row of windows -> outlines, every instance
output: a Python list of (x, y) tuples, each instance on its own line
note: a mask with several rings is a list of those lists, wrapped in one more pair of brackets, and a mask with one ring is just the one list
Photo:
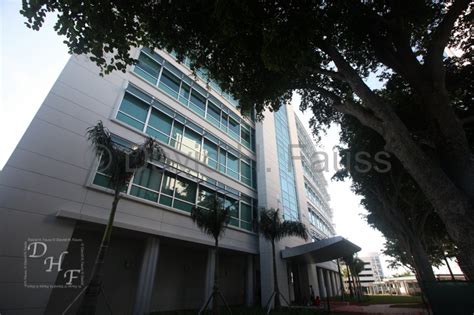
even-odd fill
[(255, 151), (255, 129), (251, 127), (236, 115), (230, 111), (221, 103), (200, 86), (196, 84), (188, 77), (174, 67), (164, 61), (158, 54), (141, 50), (138, 62), (134, 68), (134, 72), (186, 106), (215, 126), (228, 134), (237, 141), (249, 149)]
[(317, 227), (318, 230), (322, 232), (326, 235), (328, 236), (332, 235), (332, 230), (313, 210), (309, 208), (308, 210), (309, 216), (309, 220), (312, 225), (316, 227)]
[(305, 175), (310, 179), (316, 184), (320, 187), (324, 187), (325, 185), (326, 184), (322, 183), (318, 176), (316, 176), (311, 168), (306, 161), (306, 159), (303, 155), (303, 157), (301, 160), (303, 170)]
[(299, 221), (299, 216), (294, 173), (293, 162), (289, 148), (290, 148), (290, 141), (288, 127), (288, 122), (286, 110), (286, 106), (283, 105), (274, 115), (275, 119), (276, 138), (279, 167), (279, 173), (281, 189), (283, 216), (285, 220)]
[(256, 163), (252, 160), (231, 147), (211, 134), (205, 131), (166, 106), (153, 100), (142, 92), (130, 85), (127, 89), (117, 114), (117, 119), (130, 125), (150, 135), (159, 141), (179, 150), (189, 156), (206, 164), (210, 167), (230, 176), (235, 179), (251, 187), (256, 188)]
[(323, 201), (313, 189), (310, 184), (309, 184), (305, 181), (304, 185), (306, 197), (310, 200), (313, 205), (317, 206), (320, 210), (324, 211), (328, 216), (329, 217), (331, 213), (325, 202), (323, 202)]
[[(231, 218), (229, 224), (246, 230), (253, 231), (255, 219), (257, 215), (257, 201), (250, 197), (232, 190), (227, 190), (225, 187), (221, 188), (203, 183), (197, 183), (189, 178), (177, 175), (160, 167), (150, 163), (145, 167), (137, 171), (133, 176), (124, 191), (130, 195), (180, 210), (188, 212), (195, 206), (200, 206), (204, 207), (206, 198), (217, 195), (225, 207), (230, 210)], [(97, 172), (93, 181), (94, 185), (110, 188), (108, 171), (103, 169), (108, 163), (105, 159), (101, 159)]]
[[(231, 94), (226, 92), (221, 89), (217, 82), (214, 81), (209, 78), (208, 73), (205, 69), (196, 69), (196, 73), (199, 78), (208, 84), (211, 88), (225, 99), (233, 106), (238, 109), (239, 103)], [(191, 69), (191, 63), (189, 58), (185, 57), (183, 61), (184, 65)], [(255, 116), (253, 112), (245, 116), (252, 121), (255, 121)], [(173, 51), (169, 53), (177, 60), (177, 54)]]
[(298, 138), (299, 145), (302, 165), (305, 175), (316, 184), (325, 198), (329, 199), (329, 196), (326, 191), (326, 183), (322, 174), (321, 170), (323, 166), (318, 153), (315, 149), (313, 142), (310, 137), (307, 133), (304, 127), (296, 116), (296, 122)]

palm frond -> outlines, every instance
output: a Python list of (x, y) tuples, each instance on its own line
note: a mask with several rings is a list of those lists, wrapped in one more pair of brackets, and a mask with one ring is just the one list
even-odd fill
[(305, 240), (308, 238), (306, 226), (302, 223), (297, 221), (289, 221), (285, 220), (281, 225), (277, 237), (278, 240), (290, 236), (299, 237)]
[(97, 156), (102, 156), (105, 152), (107, 155), (108, 151), (114, 150), (114, 145), (109, 130), (105, 127), (103, 125), (102, 121), (98, 121), (98, 123), (94, 126), (87, 128), (87, 139), (90, 141)]
[(87, 138), (90, 141), (97, 156), (100, 157), (105, 169), (101, 171), (109, 175), (109, 185), (115, 189), (122, 189), (130, 179), (136, 170), (146, 165), (148, 160), (155, 159), (163, 159), (165, 155), (161, 147), (151, 138), (147, 138), (143, 144), (130, 148), (118, 145), (113, 140), (110, 132), (103, 124), (100, 120), (96, 125), (87, 129)]
[(286, 220), (282, 221), (278, 209), (261, 209), (260, 214), (259, 231), (262, 236), (266, 239), (270, 241), (277, 241), (281, 239), (289, 236), (293, 236), (300, 237), (306, 240), (308, 236), (306, 226), (300, 222), (296, 221), (292, 221)]
[(228, 224), (230, 219), (230, 213), (228, 208), (224, 208), (222, 202), (215, 196), (211, 196), (205, 202), (206, 208), (201, 207), (197, 206), (192, 208), (191, 213), (191, 218), (200, 229), (205, 233), (212, 236), (217, 240), (222, 236), (224, 231)]
[(259, 232), (264, 238), (270, 241), (275, 239), (281, 224), (281, 221), (279, 217), (279, 209), (263, 209), (263, 207), (260, 211)]

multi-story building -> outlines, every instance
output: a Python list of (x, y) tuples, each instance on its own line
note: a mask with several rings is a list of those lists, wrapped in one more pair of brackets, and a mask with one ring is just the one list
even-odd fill
[[(385, 278), (380, 281), (378, 281), (371, 283), (366, 286), (367, 292), (369, 294), (379, 294), (402, 295), (420, 295), (422, 292), (415, 275), (409, 275), (405, 276), (402, 276)], [(466, 281), (465, 276), (462, 274), (435, 274), (437, 281)]]
[(372, 283), (376, 282), (380, 282), (383, 280), (384, 276), (379, 254), (375, 253), (371, 253), (366, 256), (362, 257), (358, 257), (364, 262), (364, 270), (359, 274), (360, 282), (363, 287), (368, 287)]
[(94, 260), (112, 201), (111, 191), (108, 187), (108, 177), (86, 137), (86, 129), (101, 120), (110, 131), (117, 145), (131, 147), (151, 136), (160, 143), (166, 155), (166, 160), (152, 161), (144, 168), (136, 172), (124, 191), (116, 214), (112, 239), (104, 270), (104, 288), (98, 312), (107, 312), (107, 300), (114, 314), (141, 314), (151, 311), (199, 308), (211, 293), (214, 270), (213, 240), (199, 230), (189, 218), (191, 207), (201, 205), (206, 196), (216, 194), (231, 210), (231, 219), (221, 243), (219, 275), (222, 293), (230, 304), (265, 304), (273, 292), (271, 247), (257, 232), (258, 207), (280, 208), (284, 219), (298, 220), (309, 226), (312, 242), (305, 243), (302, 239), (286, 239), (278, 243), (278, 276), (281, 292), (289, 301), (302, 303), (310, 298), (310, 284), (316, 296), (336, 295), (341, 288), (334, 259), (361, 249), (344, 239), (335, 236), (324, 178), (312, 165), (313, 143), (289, 106), (283, 106), (277, 113), (267, 113), (263, 122), (255, 122), (252, 114), (241, 115), (236, 100), (207, 79), (204, 71), (192, 72), (186, 64), (177, 62), (173, 55), (162, 51), (132, 49), (132, 54), (140, 61), (123, 73), (117, 72), (101, 77), (97, 67), (84, 56), (72, 56), (49, 93), (0, 175), (0, 264), (2, 271), (0, 282), (0, 310), (2, 314), (60, 314), (82, 289)]

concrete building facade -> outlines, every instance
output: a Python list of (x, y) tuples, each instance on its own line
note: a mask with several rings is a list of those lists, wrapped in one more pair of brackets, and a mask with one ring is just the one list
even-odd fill
[[(280, 208), (284, 219), (298, 220), (307, 225), (311, 235), (309, 243), (291, 238), (278, 243), (278, 279), (282, 293), (290, 303), (308, 303), (312, 291), (322, 297), (339, 294), (341, 287), (334, 259), (359, 248), (335, 235), (324, 178), (312, 163), (313, 143), (289, 105), (274, 114), (266, 112), (264, 121), (256, 122), (251, 114), (243, 116), (237, 108), (238, 102), (206, 78), (205, 71), (192, 72), (185, 63), (178, 63), (173, 55), (162, 51), (132, 49), (132, 55), (140, 61), (123, 73), (117, 72), (101, 77), (97, 67), (84, 56), (72, 56), (49, 93), (0, 175), (0, 264), (2, 272), (0, 280), (0, 313), (5, 314), (60, 314), (82, 289), (92, 267), (112, 201), (104, 158), (97, 159), (86, 137), (86, 130), (100, 120), (111, 132), (117, 145), (131, 147), (151, 136), (159, 142), (167, 156), (165, 161), (150, 161), (148, 165), (134, 174), (119, 203), (104, 273), (104, 288), (99, 305), (99, 313), (105, 313), (110, 306), (114, 314), (143, 314), (153, 311), (200, 308), (210, 294), (214, 272), (213, 240), (199, 230), (189, 218), (191, 207), (200, 206), (207, 195), (216, 194), (231, 211), (231, 219), (221, 243), (219, 276), (223, 295), (231, 305), (264, 305), (274, 291), (270, 245), (256, 232), (259, 207)], [(69, 310), (73, 314), (77, 303)]]
[(369, 253), (368, 255), (363, 257), (359, 257), (364, 263), (364, 269), (359, 275), (360, 281), (362, 286), (366, 288), (371, 284), (375, 282), (381, 282), (384, 278), (384, 276), (379, 254), (375, 253)]

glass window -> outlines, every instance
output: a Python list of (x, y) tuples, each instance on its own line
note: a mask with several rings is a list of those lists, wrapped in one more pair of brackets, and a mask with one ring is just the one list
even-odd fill
[(218, 155), (218, 150), (217, 145), (210, 141), (206, 139), (204, 139), (203, 156), (202, 154), (203, 159), (202, 160), (209, 166), (216, 169), (217, 165)]
[(175, 186), (176, 179), (175, 181), (175, 175), (170, 173), (165, 173), (164, 177), (163, 178), (163, 182), (161, 190), (162, 193), (172, 196)]
[(130, 94), (126, 93), (123, 99), (119, 109), (119, 113), (118, 113), (116, 118), (138, 129), (143, 130), (144, 124), (145, 123), (149, 107), (149, 105), (135, 97)]
[(251, 147), (251, 140), (250, 131), (246, 130), (243, 128), (241, 128), (241, 143), (245, 145), (246, 147), (250, 149)]
[(198, 160), (201, 149), (201, 141), (202, 137), (200, 135), (188, 128), (186, 128), (184, 132), (184, 135), (181, 147), (181, 151), (187, 155), (192, 157)]
[(134, 69), (134, 72), (141, 76), (143, 78), (148, 81), (154, 85), (156, 85), (161, 67), (158, 63), (147, 55), (143, 53), (140, 53), (140, 55), (138, 59), (138, 63), (136, 65)]
[(177, 209), (189, 212), (191, 212), (192, 209), (194, 205), (190, 203), (184, 202), (178, 199), (175, 199), (173, 202), (173, 207)]
[(136, 172), (133, 179), (133, 183), (150, 189), (155, 191), (159, 191), (161, 182), (162, 172), (157, 168), (151, 164), (149, 164), (145, 167)]
[(219, 197), (218, 197), (224, 208), (229, 210), (229, 212), (232, 217), (239, 218), (239, 214), (238, 201), (234, 199), (227, 196), (222, 196), (224, 195), (219, 194)]
[(240, 127), (237, 121), (230, 117), (229, 118), (229, 130), (231, 131), (230, 135), (234, 138), (238, 140), (238, 139), (240, 135)]
[(232, 177), (238, 179), (239, 179), (239, 159), (235, 156), (229, 153), (227, 155), (227, 166), (228, 174)]
[(97, 173), (93, 181), (93, 184), (101, 186), (106, 188), (113, 189), (112, 185), (110, 182), (110, 176), (105, 175)]
[(197, 203), (199, 206), (207, 208), (207, 203), (208, 203), (210, 198), (214, 198), (213, 197), (215, 194), (216, 193), (212, 190), (208, 188), (203, 186), (199, 186), (198, 202)]
[(191, 93), (191, 99), (190, 108), (192, 109), (200, 115), (204, 117), (206, 105), (206, 101), (205, 97), (200, 94), (193, 89)]
[(172, 204), (172, 200), (174, 200), (170, 197), (165, 195), (161, 195), (159, 201), (160, 204), (168, 206), (170, 206), (171, 208)]
[(241, 170), (240, 168), (241, 174), (241, 181), (248, 185), (251, 185), (251, 177), (252, 179), (251, 172), (251, 166), (243, 161), (240, 162)]
[(179, 199), (194, 203), (195, 202), (196, 192), (196, 183), (178, 176), (176, 180), (175, 191), (175, 198), (179, 198)]
[(172, 118), (157, 110), (153, 109), (149, 119), (148, 127), (146, 132), (157, 139), (167, 144), (169, 141), (169, 136), (171, 132), (172, 124)]
[(219, 170), (224, 173), (226, 173), (227, 156), (227, 152), (224, 149), (220, 148), (219, 157)]
[(138, 187), (133, 185), (131, 188), (130, 193), (130, 195), (149, 200), (155, 202), (157, 202), (158, 198), (158, 194), (155, 192)]
[(226, 113), (222, 113), (221, 120), (221, 129), (225, 131), (226, 132), (227, 132), (228, 126), (228, 115)]
[(220, 109), (215, 105), (209, 101), (208, 103), (207, 112), (207, 117), (208, 121), (209, 121), (217, 127), (219, 127), (220, 121)]
[(159, 87), (163, 89), (165, 92), (174, 97), (177, 98), (178, 96), (180, 85), (180, 79), (179, 79), (169, 71), (167, 69), (163, 69), (160, 81)]
[(181, 142), (182, 144), (184, 126), (176, 121), (175, 120), (173, 127), (173, 129), (170, 141), (170, 145), (175, 148), (179, 150), (180, 150)]
[(245, 203), (242, 203), (240, 204), (241, 208), (241, 220), (242, 220), (250, 222), (252, 221), (252, 213), (251, 206)]
[(183, 104), (188, 105), (190, 93), (190, 86), (187, 84), (183, 82), (181, 83), (181, 87), (179, 95), (179, 99)]

